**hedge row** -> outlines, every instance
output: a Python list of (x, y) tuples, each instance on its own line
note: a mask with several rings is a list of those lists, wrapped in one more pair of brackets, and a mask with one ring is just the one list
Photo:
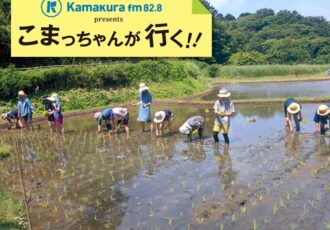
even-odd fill
[(148, 60), (136, 63), (121, 62), (106, 65), (86, 66), (75, 66), (55, 67), (23, 70), (18, 70), (13, 67), (0, 70), (0, 85), (1, 99), (7, 99), (17, 95), (18, 90), (24, 90), (28, 93), (33, 93), (37, 90), (62, 90), (80, 88), (86, 88), (90, 89), (94, 88), (115, 87), (131, 86), (142, 81), (147, 82), (168, 82), (174, 80), (181, 80), (189, 76), (196, 77), (199, 73), (200, 67), (196, 62), (190, 61), (165, 60), (155, 61)]

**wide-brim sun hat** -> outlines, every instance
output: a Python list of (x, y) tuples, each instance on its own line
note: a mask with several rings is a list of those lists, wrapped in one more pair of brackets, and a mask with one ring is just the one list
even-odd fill
[(27, 96), (24, 91), (20, 90), (18, 93), (18, 96)]
[(139, 92), (142, 92), (150, 89), (148, 87), (145, 83), (140, 83), (139, 88)]
[(288, 113), (293, 114), (295, 114), (301, 111), (301, 106), (297, 103), (291, 103), (288, 107), (287, 109)]
[(47, 100), (52, 101), (50, 102), (55, 102), (56, 100), (56, 96), (55, 98), (53, 94), (52, 96), (47, 98)]
[(97, 112), (94, 114), (94, 118), (97, 120), (101, 118), (102, 114), (101, 112)]
[(317, 114), (321, 116), (326, 116), (330, 114), (330, 108), (326, 105), (320, 105), (317, 111)]
[(190, 125), (186, 122), (186, 123), (183, 124), (179, 129), (180, 133), (185, 134), (189, 134), (192, 129)]
[(6, 114), (8, 113), (4, 113), (0, 115), (1, 120), (2, 119), (6, 119), (8, 115)]
[(166, 115), (164, 111), (160, 111), (155, 113), (154, 122), (157, 123), (162, 123), (164, 120)]
[(222, 89), (218, 92), (220, 93), (217, 95), (219, 98), (227, 98), (231, 96), (231, 95), (230, 91), (229, 93), (227, 89)]

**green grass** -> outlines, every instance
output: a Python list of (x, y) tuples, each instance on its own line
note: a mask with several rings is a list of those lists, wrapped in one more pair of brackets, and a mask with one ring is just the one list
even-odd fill
[(242, 79), (257, 78), (273, 76), (281, 77), (290, 76), (322, 75), (326, 75), (325, 71), (330, 68), (330, 65), (258, 65), (254, 66), (221, 66), (216, 77), (225, 79), (227, 78), (231, 79), (238, 78)]
[(10, 156), (11, 151), (11, 147), (7, 145), (1, 145), (0, 148), (0, 160), (4, 159)]
[[(138, 100), (138, 87), (122, 87), (124, 88), (110, 89), (76, 89), (57, 91), (61, 98), (63, 104), (64, 112), (103, 107), (111, 104), (111, 106), (128, 103), (136, 103)], [(195, 94), (204, 91), (211, 87), (212, 79), (205, 77), (196, 77), (198, 78), (188, 77), (180, 81), (172, 81), (160, 83), (153, 83), (149, 84), (149, 87), (154, 99), (165, 99), (176, 98)], [(52, 91), (35, 94), (29, 97), (36, 110), (36, 116), (41, 115), (44, 110), (41, 100), (41, 95), (46, 94), (51, 94)], [(0, 112), (5, 112), (17, 107), (17, 100), (11, 100), (9, 101), (0, 101)]]
[[(140, 64), (150, 70), (156, 66), (158, 68), (159, 66), (171, 68), (170, 77), (168, 78), (164, 75), (158, 80), (149, 81), (153, 77), (152, 70), (148, 75), (150, 89), (155, 100), (171, 100), (204, 92), (210, 89), (212, 83), (221, 81), (232, 82), (269, 81), (281, 81), (312, 80), (323, 79), (327, 77), (325, 70), (330, 68), (330, 65), (270, 65), (248, 66), (230, 66), (210, 65), (201, 62), (172, 60), (167, 62), (155, 62), (153, 67), (152, 61)], [(138, 91), (137, 93), (138, 83), (128, 82), (126, 86), (117, 86), (112, 88), (108, 86), (100, 87), (77, 87), (61, 89), (56, 91), (61, 97), (63, 104), (64, 112), (104, 107), (109, 105), (113, 106), (121, 104), (137, 102)], [(91, 67), (94, 72), (101, 68), (103, 74), (93, 75), (89, 77), (98, 82), (98, 76), (105, 81), (107, 74), (103, 73), (104, 67), (107, 71), (114, 69), (117, 71), (115, 75), (109, 74), (109, 79), (115, 77), (116, 81), (121, 81), (119, 75), (129, 73), (129, 79), (133, 78), (132, 72), (126, 70), (122, 72), (118, 72), (121, 66), (125, 66), (130, 70), (137, 70), (142, 66), (134, 66), (134, 64), (120, 63), (116, 63), (103, 67)], [(29, 96), (37, 112), (37, 116), (42, 114), (43, 110), (43, 106), (41, 103), (41, 96), (45, 94), (52, 94), (55, 90), (50, 89), (48, 90), (40, 90)], [(6, 99), (0, 100), (0, 112), (6, 112), (17, 107), (17, 99), (13, 96), (11, 100)], [(51, 70), (40, 70), (36, 69), (26, 70), (28, 72), (34, 71), (35, 73), (51, 71), (53, 73), (64, 71), (66, 68), (60, 67), (56, 72), (56, 67), (51, 67)], [(174, 72), (182, 67), (185, 69), (184, 73), (180, 73), (178, 78)], [(157, 71), (159, 75), (163, 71)], [(40, 75), (40, 79), (44, 78)], [(140, 76), (139, 79), (144, 78)]]
[(25, 228), (25, 222), (21, 216), (22, 210), (22, 203), (12, 197), (9, 193), (5, 192), (1, 187), (0, 190), (0, 229), (2, 230), (23, 229)]

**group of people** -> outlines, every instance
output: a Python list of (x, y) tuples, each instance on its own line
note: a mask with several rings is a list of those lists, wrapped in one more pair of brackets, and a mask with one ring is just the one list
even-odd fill
[[(142, 132), (144, 132), (146, 128), (146, 124), (150, 124), (151, 134), (155, 131), (156, 137), (162, 137), (164, 134), (164, 127), (168, 127), (169, 131), (172, 132), (172, 126), (171, 126), (174, 115), (172, 111), (165, 109), (156, 112), (152, 120), (151, 112), (152, 96), (147, 85), (142, 82), (139, 87), (139, 102), (133, 105), (138, 105), (139, 107), (137, 120), (142, 124)], [(213, 129), (213, 138), (215, 143), (219, 143), (219, 133), (223, 134), (224, 144), (229, 145), (230, 142), (229, 137), (230, 123), (231, 117), (236, 113), (234, 103), (230, 100), (231, 93), (222, 88), (217, 96), (218, 98), (215, 103), (213, 109), (214, 109), (215, 119)], [(113, 130), (118, 133), (122, 124), (125, 129), (127, 134), (129, 133), (128, 123), (129, 121), (129, 116), (128, 109), (124, 108), (107, 108), (101, 112), (97, 112), (94, 116), (98, 123), (98, 128), (97, 132), (101, 132), (101, 123), (104, 121), (108, 130), (112, 132)], [(300, 132), (300, 123), (303, 119), (302, 114), (302, 105), (293, 98), (288, 98), (284, 103), (284, 107), (285, 125), (289, 130), (293, 131), (293, 122), (294, 120), (296, 131)], [(188, 118), (179, 129), (180, 133), (187, 135), (189, 141), (192, 141), (192, 137), (194, 133), (197, 133), (199, 138), (202, 139), (205, 120), (202, 116), (198, 115)], [(330, 105), (320, 105), (314, 115), (315, 129), (315, 133), (320, 132), (323, 136), (326, 131), (325, 125), (330, 121)]]
[[(24, 91), (18, 91), (18, 104), (17, 108), (6, 113), (2, 113), (0, 116), (1, 119), (8, 121), (9, 125), (8, 129), (15, 128), (24, 128), (28, 130), (33, 129), (33, 114), (35, 113), (35, 109), (27, 96)], [(45, 109), (44, 116), (47, 118), (49, 126), (52, 130), (59, 132), (64, 132), (63, 125), (62, 104), (59, 98), (58, 94), (55, 93), (50, 96), (43, 96), (42, 101)]]
[[(139, 102), (135, 105), (139, 106), (138, 115), (137, 120), (142, 124), (142, 132), (145, 132), (146, 128), (146, 124), (150, 124), (151, 133), (155, 131), (156, 137), (164, 137), (164, 129), (166, 125), (170, 132), (172, 132), (172, 126), (171, 126), (174, 116), (173, 112), (167, 109), (164, 109), (156, 112), (152, 120), (151, 112), (152, 96), (147, 85), (142, 82), (139, 87)], [(214, 109), (216, 117), (213, 132), (213, 136), (216, 143), (220, 142), (218, 136), (221, 131), (225, 143), (229, 145), (229, 138), (228, 134), (230, 126), (230, 118), (235, 112), (235, 108), (233, 103), (230, 99), (230, 93), (225, 89), (221, 89), (218, 95), (219, 98), (214, 105)], [(118, 133), (122, 125), (128, 135), (129, 133), (129, 129), (128, 125), (129, 121), (129, 113), (127, 108), (115, 107), (117, 108), (107, 108), (100, 112), (95, 113), (94, 116), (98, 125), (97, 132), (101, 132), (101, 125), (104, 123), (108, 131)], [(187, 136), (189, 141), (191, 141), (194, 133), (198, 133), (198, 137), (202, 139), (205, 120), (202, 116), (196, 115), (185, 121), (183, 125), (179, 128), (179, 132)]]
[[(142, 82), (139, 86), (139, 102), (133, 105), (139, 106), (138, 115), (137, 120), (142, 124), (142, 132), (145, 132), (146, 124), (150, 124), (151, 133), (155, 133), (157, 137), (164, 137), (164, 128), (167, 126), (172, 133), (172, 123), (174, 116), (173, 112), (167, 109), (157, 111), (152, 120), (151, 112), (152, 96), (147, 85)], [(231, 117), (235, 114), (235, 107), (233, 103), (230, 99), (231, 93), (222, 88), (217, 96), (218, 98), (213, 106), (215, 118), (213, 129), (213, 138), (215, 143), (219, 143), (219, 133), (221, 132), (226, 145), (229, 145), (229, 134)], [(100, 112), (94, 114), (97, 124), (97, 133), (101, 132), (103, 123), (110, 133), (119, 133), (122, 127), (128, 136), (130, 132), (129, 125), (129, 112), (127, 108), (117, 107), (115, 108), (107, 108)], [(0, 115), (1, 118), (8, 121), (11, 129), (12, 127), (33, 129), (32, 120), (35, 110), (24, 91), (18, 91), (18, 108)], [(45, 110), (44, 115), (47, 119), (50, 128), (57, 132), (64, 132), (63, 125), (62, 104), (58, 95), (55, 93), (50, 96), (43, 96), (42, 100)], [(300, 131), (300, 122), (303, 121), (302, 110), (302, 105), (296, 100), (292, 98), (288, 98), (284, 103), (285, 126), (292, 131), (294, 122), (297, 133)], [(187, 136), (189, 141), (191, 141), (194, 133), (198, 134), (199, 139), (202, 139), (205, 120), (202, 116), (196, 115), (186, 120), (183, 125), (179, 128), (179, 132)], [(327, 122), (330, 121), (330, 105), (320, 105), (314, 115), (315, 128), (314, 132), (325, 136)]]
[[(285, 126), (287, 127), (292, 131), (293, 129), (292, 120), (294, 121), (296, 130), (298, 132), (300, 132), (300, 124), (303, 120), (302, 111), (302, 107), (300, 103), (293, 98), (289, 98), (284, 102), (284, 106)], [(330, 104), (328, 105), (322, 104), (324, 105), (320, 105), (315, 113), (313, 120), (315, 124), (314, 133), (320, 133), (321, 135), (325, 135), (326, 131), (326, 126), (329, 121), (329, 127), (330, 125)]]

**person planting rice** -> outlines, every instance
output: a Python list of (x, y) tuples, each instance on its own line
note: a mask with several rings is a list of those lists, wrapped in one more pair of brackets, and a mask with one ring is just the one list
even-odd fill
[(228, 134), (230, 126), (230, 120), (231, 116), (235, 113), (235, 108), (233, 103), (230, 99), (231, 94), (225, 89), (221, 89), (218, 95), (216, 95), (220, 98), (215, 102), (214, 107), (214, 112), (216, 116), (215, 121), (215, 123), (213, 129), (213, 137), (215, 142), (219, 144), (219, 139), (218, 135), (220, 131), (221, 132), (224, 138), (225, 143), (228, 145), (229, 143), (229, 138)]
[(123, 126), (128, 137), (129, 133), (129, 129), (128, 125), (129, 121), (129, 114), (128, 109), (124, 108), (120, 108), (118, 107), (113, 109), (113, 124), (115, 119), (117, 120), (117, 125), (115, 130), (118, 134), (122, 125)]
[(285, 122), (285, 126), (289, 128), (291, 132), (293, 129), (291, 120), (292, 116), (296, 126), (296, 131), (299, 132), (300, 132), (300, 122), (303, 120), (301, 110), (302, 106), (296, 100), (292, 98), (288, 98), (284, 103), (284, 110)]
[(109, 132), (112, 133), (113, 121), (113, 112), (112, 108), (107, 108), (102, 111), (103, 112), (98, 112), (94, 114), (94, 118), (96, 119), (98, 126), (97, 133), (100, 133), (101, 131), (102, 122), (105, 121), (106, 127)]
[(16, 109), (14, 110), (7, 112), (9, 113), (4, 113), (0, 115), (0, 118), (4, 120), (7, 120), (9, 124), (9, 125), (8, 129), (17, 128), (21, 128), (22, 126), (22, 125), (19, 118), (18, 114), (18, 110)]
[(45, 110), (45, 112), (44, 114), (47, 119), (48, 123), (49, 126), (51, 130), (54, 130), (54, 114), (52, 113), (53, 109), (54, 111), (53, 104), (50, 100), (48, 100), (49, 95), (48, 97), (47, 95), (42, 97), (42, 102), (44, 106)]
[(49, 115), (53, 115), (54, 117), (54, 131), (64, 133), (63, 124), (63, 123), (62, 104), (57, 94), (55, 93), (51, 95), (53, 96), (47, 98), (52, 104), (52, 109), (50, 113), (49, 111)]
[(179, 129), (180, 133), (188, 135), (187, 136), (189, 141), (192, 142), (192, 136), (193, 132), (197, 130), (200, 141), (202, 139), (202, 135), (204, 126), (204, 118), (201, 116), (196, 116), (189, 118)]
[(140, 106), (139, 107), (138, 116), (137, 120), (142, 123), (142, 132), (146, 131), (145, 130), (145, 123), (150, 123), (151, 133), (153, 132), (153, 125), (151, 121), (151, 112), (150, 108), (152, 101), (152, 96), (150, 92), (149, 93), (149, 88), (143, 83), (142, 82), (139, 86), (139, 103), (135, 104)]
[(163, 130), (166, 122), (171, 133), (171, 125), (173, 118), (173, 114), (170, 110), (164, 109), (164, 110), (156, 112), (154, 117), (154, 121), (156, 130), (156, 136), (158, 137), (162, 137), (163, 135)]
[(326, 131), (325, 125), (326, 126), (328, 122), (328, 119), (330, 122), (330, 105), (320, 105), (314, 116), (315, 128), (314, 132), (316, 135), (319, 131), (321, 135), (325, 135)]
[(18, 115), (20, 120), (23, 121), (23, 125), (27, 130), (32, 129), (33, 129), (32, 120), (33, 115), (34, 111), (34, 108), (31, 103), (24, 91), (19, 91), (18, 94), (19, 101), (18, 102)]

